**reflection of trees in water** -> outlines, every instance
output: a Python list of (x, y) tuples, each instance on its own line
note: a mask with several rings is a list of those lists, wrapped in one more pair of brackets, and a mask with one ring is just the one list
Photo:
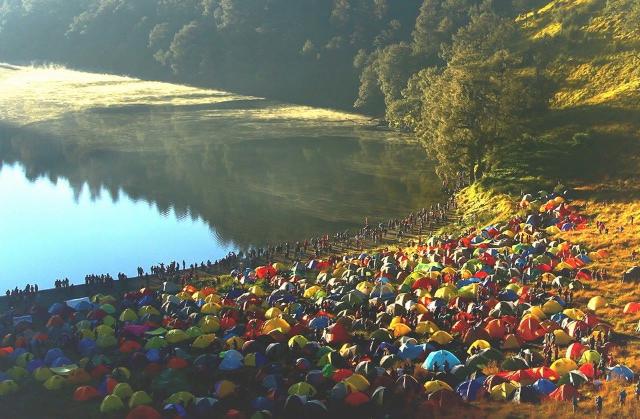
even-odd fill
[(132, 199), (154, 203), (163, 214), (172, 209), (180, 216), (201, 216), (223, 241), (245, 246), (251, 243), (304, 237), (328, 230), (334, 231), (359, 225), (366, 215), (371, 220), (400, 215), (427, 204), (439, 196), (439, 184), (419, 147), (362, 138), (391, 134), (329, 124), (322, 128), (316, 124), (285, 121), (235, 124), (220, 120), (215, 122), (183, 112), (152, 110), (145, 112), (136, 111), (134, 118), (118, 112), (80, 114), (42, 125), (36, 130), (4, 128), (0, 134), (0, 155), (3, 162), (18, 162), (23, 165), (30, 181), (44, 175), (54, 182), (61, 177), (68, 180), (77, 196), (86, 184), (94, 198), (104, 189), (117, 201), (120, 189)]

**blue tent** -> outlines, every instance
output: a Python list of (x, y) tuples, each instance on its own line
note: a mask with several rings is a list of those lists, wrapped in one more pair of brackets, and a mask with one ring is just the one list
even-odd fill
[(274, 406), (274, 402), (270, 399), (266, 397), (262, 396), (255, 398), (251, 403), (253, 409), (256, 410), (273, 410)]
[(554, 383), (547, 379), (539, 379), (533, 384), (533, 388), (540, 393), (543, 394), (547, 395), (554, 391), (557, 387)]
[(456, 392), (467, 402), (476, 400), (478, 395), (479, 390), (482, 389), (484, 377), (480, 379), (469, 380), (462, 383), (456, 388)]
[(215, 410), (219, 400), (211, 397), (201, 397), (195, 399), (193, 405), (194, 405), (194, 409), (199, 416), (211, 415), (214, 410)]
[(146, 358), (147, 358), (149, 362), (160, 362), (161, 358), (160, 350), (156, 349), (151, 349), (146, 352)]
[[(27, 364), (26, 368), (29, 373), (32, 373), (38, 368), (46, 366), (46, 365), (43, 360), (39, 359), (34, 359), (30, 361)], [(1, 378), (0, 381), (2, 381)]]
[(620, 379), (624, 379), (628, 381), (632, 381), (634, 377), (633, 371), (627, 367), (622, 365), (617, 365), (611, 368), (608, 368), (607, 380)]
[(498, 294), (498, 299), (501, 301), (506, 301), (513, 302), (517, 301), (519, 297), (518, 296), (515, 291), (514, 291), (510, 289), (505, 289)]
[(457, 365), (462, 365), (461, 361), (453, 354), (446, 350), (440, 350), (438, 351), (432, 352), (428, 355), (426, 359), (422, 365), (422, 368), (433, 371), (441, 371), (446, 372), (444, 366), (446, 361), (450, 369)]
[(408, 360), (413, 360), (421, 356), (427, 349), (427, 345), (423, 344), (417, 345), (411, 345), (403, 344), (400, 348), (397, 354), (399, 359)]
[(50, 366), (57, 358), (65, 356), (62, 350), (58, 348), (53, 348), (49, 350), (48, 350), (45, 356), (44, 361), (46, 364)]
[(309, 328), (316, 330), (323, 329), (324, 329), (329, 326), (329, 318), (325, 316), (320, 316), (312, 319), (309, 323)]
[(243, 357), (241, 353), (235, 350), (229, 350), (225, 352), (223, 359), (218, 368), (224, 371), (229, 371), (238, 369), (243, 366)]
[(81, 355), (85, 356), (89, 356), (92, 355), (95, 350), (97, 346), (96, 342), (92, 339), (88, 338), (82, 338), (78, 343), (78, 351)]
[(68, 357), (62, 356), (57, 358), (51, 363), (50, 367), (55, 368), (73, 364), (73, 360), (72, 362)]
[(48, 310), (48, 313), (52, 315), (56, 315), (60, 314), (64, 311), (65, 307), (65, 305), (59, 302), (56, 302), (51, 305)]

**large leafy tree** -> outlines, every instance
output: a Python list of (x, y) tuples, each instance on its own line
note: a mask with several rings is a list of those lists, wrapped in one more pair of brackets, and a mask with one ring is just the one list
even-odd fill
[(457, 33), (451, 48), (446, 48), (442, 55), (447, 59), (446, 67), (436, 67), (424, 69), (411, 78), (403, 94), (404, 98), (390, 108), (389, 116), (394, 124), (415, 130), (433, 157), (437, 159), (441, 174), (446, 175), (464, 171), (477, 180), (490, 168), (492, 155), (500, 145), (519, 134), (523, 129), (526, 115), (541, 105), (543, 98), (533, 99), (527, 94), (535, 84), (523, 69), (523, 58), (508, 48), (518, 36), (517, 28), (508, 19), (504, 19), (490, 12), (481, 12), (473, 17), (468, 25)]

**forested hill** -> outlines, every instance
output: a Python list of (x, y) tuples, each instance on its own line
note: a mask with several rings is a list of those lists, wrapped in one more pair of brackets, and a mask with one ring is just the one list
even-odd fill
[(489, 9), (501, 16), (512, 20), (518, 15), (544, 3), (539, 0), (505, 0), (489, 1), (467, 0), (38, 0), (0, 0), (0, 59), (16, 62), (47, 61), (103, 71), (131, 74), (143, 77), (165, 77), (173, 75), (180, 81), (217, 86), (225, 89), (301, 102), (348, 108), (355, 104), (370, 113), (384, 113), (384, 98), (397, 97), (411, 74), (422, 68), (444, 63), (440, 57), (442, 45), (450, 43), (453, 35), (483, 9)]
[(579, 177), (611, 169), (603, 159), (596, 168), (590, 160), (603, 151), (629, 150), (629, 141), (637, 139), (640, 78), (640, 1), (633, 0), (0, 0), (0, 60), (11, 62), (55, 62), (78, 68), (174, 80), (289, 101), (348, 109), (384, 116), (391, 126), (416, 132), (438, 162), (442, 176), (462, 170), (476, 178), (521, 179), (526, 173), (532, 180)]

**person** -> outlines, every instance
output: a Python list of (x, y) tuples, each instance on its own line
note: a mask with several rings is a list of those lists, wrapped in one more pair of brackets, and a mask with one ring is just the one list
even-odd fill
[(627, 394), (625, 389), (622, 389), (619, 394), (619, 400), (620, 406), (624, 406), (626, 400)]
[(578, 399), (577, 395), (574, 395), (572, 399), (572, 403), (573, 411), (574, 414), (577, 413), (578, 407), (578, 403), (579, 399)]
[(602, 412), (603, 400), (602, 396), (598, 395), (595, 399), (595, 405), (597, 414), (599, 414)]

